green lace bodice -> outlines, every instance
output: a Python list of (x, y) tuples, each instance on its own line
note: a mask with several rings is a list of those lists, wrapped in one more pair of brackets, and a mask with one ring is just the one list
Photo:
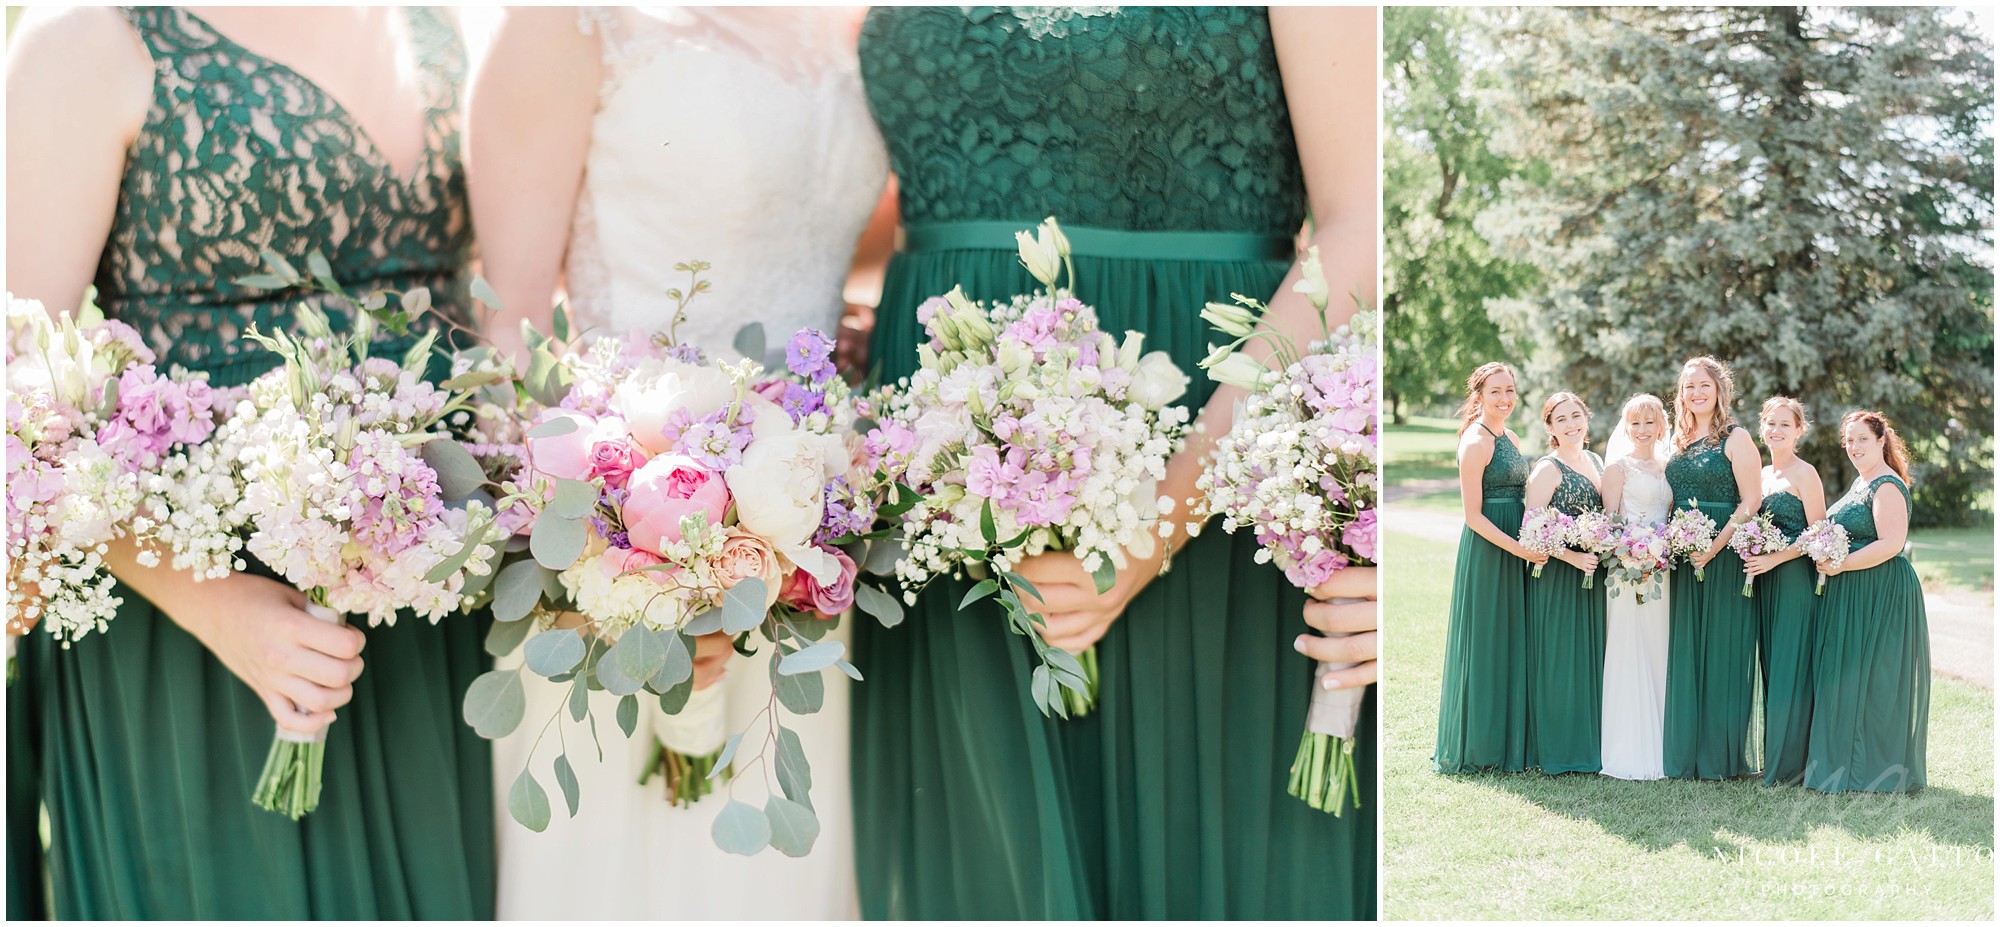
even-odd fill
[[(1560, 481), (1551, 498), (1549, 505), (1567, 514), (1575, 515), (1585, 511), (1602, 511), (1603, 500), (1599, 490), (1588, 477), (1574, 470), (1553, 453), (1542, 458), (1556, 464), (1561, 474)], [(1587, 451), (1588, 458), (1601, 478), (1604, 467), (1603, 462), (1597, 454)]]
[(1731, 464), (1725, 452), (1727, 438), (1734, 428), (1719, 435), (1699, 440), (1670, 456), (1663, 468), (1673, 494), (1675, 508), (1685, 508), (1692, 500), (1706, 505), (1734, 507), (1742, 502)]
[(1828, 511), (1828, 517), (1847, 531), (1851, 553), (1879, 539), (1878, 529), (1875, 523), (1872, 506), (1878, 488), (1885, 484), (1893, 485), (1904, 494), (1907, 505), (1910, 499), (1908, 487), (1895, 475), (1884, 475), (1866, 483), (1858, 476), (1847, 494), (1833, 504)]
[(1492, 456), (1482, 473), (1482, 492), (1486, 498), (1524, 498), (1526, 483), (1531, 471), (1531, 462), (1521, 454), (1510, 436), (1503, 432), (1494, 436), (1494, 447)]
[[(427, 286), (440, 310), (465, 318), (461, 269), (469, 253), (470, 233), (459, 153), (459, 90), (466, 64), (455, 27), (437, 10), (406, 9), (425, 87), (428, 118), (424, 155), (412, 176), (402, 178), (350, 114), (310, 80), (233, 42), (192, 13), (168, 6), (124, 11), (153, 59), (154, 100), (128, 156), (109, 237), (96, 274), (97, 301), (107, 314), (138, 329), (163, 362), (208, 372), (218, 386), (244, 383), (277, 363), (274, 355), (242, 337), (252, 324), (265, 331), (290, 325), (299, 293), (248, 288), (232, 281), (264, 270), (259, 249), (275, 250), (303, 273), (309, 252), (326, 256), (334, 277), (352, 292)], [(399, 351), (414, 338), (384, 338), (382, 352)], [(329, 313), (344, 328), (344, 313)]]
[(877, 7), (866, 16), (859, 54), (871, 107), (888, 145), (906, 225), (982, 220), (1036, 221), (1052, 214), (1068, 225), (1137, 230), (1211, 230), (1293, 236), (1305, 218), (1304, 184), (1265, 10), (1239, 7), (1118, 8)]
[(1802, 500), (1792, 492), (1780, 491), (1765, 495), (1760, 505), (1760, 512), (1771, 514), (1773, 523), (1783, 535), (1787, 543), (1794, 542), (1808, 525), (1808, 521)]

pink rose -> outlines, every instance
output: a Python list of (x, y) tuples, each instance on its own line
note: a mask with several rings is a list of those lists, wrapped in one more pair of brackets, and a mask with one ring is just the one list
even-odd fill
[(647, 457), (643, 450), (625, 439), (599, 440), (590, 449), (588, 478), (603, 477), (605, 487), (617, 489), (625, 488), (632, 473), (646, 462)]
[(838, 561), (840, 572), (839, 578), (829, 586), (823, 586), (804, 570), (795, 570), (786, 582), (781, 598), (785, 604), (803, 611), (817, 612), (830, 618), (840, 615), (852, 606), (857, 568), (851, 558), (838, 548), (820, 548)]
[(526, 443), (529, 457), (534, 470), (547, 477), (558, 479), (585, 480), (590, 478), (592, 448), (599, 439), (600, 422), (587, 416), (567, 410), (547, 410), (535, 423), (535, 427), (561, 417), (577, 422), (577, 427), (566, 433), (550, 437), (528, 439)]
[[(614, 547), (608, 549), (600, 560), (601, 569), (608, 578), (615, 579), (626, 572), (660, 564), (664, 562), (661, 558), (649, 552), (637, 549), (623, 549)], [(656, 571), (635, 574), (664, 585), (668, 578), (668, 571)]]
[(721, 476), (688, 457), (677, 455), (654, 457), (630, 475), (628, 483), (629, 494), (622, 510), (624, 521), (632, 546), (654, 553), (661, 553), (666, 544), (681, 540), (681, 520), (690, 515), (702, 514), (710, 525), (720, 526), (731, 498)]
[(718, 579), (724, 589), (732, 588), (745, 579), (755, 577), (765, 581), (767, 591), (765, 604), (767, 608), (778, 600), (781, 585), (782, 571), (776, 554), (763, 539), (740, 529), (731, 529), (715, 565)]

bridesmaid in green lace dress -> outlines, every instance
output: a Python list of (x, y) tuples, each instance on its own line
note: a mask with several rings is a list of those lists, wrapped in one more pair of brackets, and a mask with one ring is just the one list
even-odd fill
[[(1606, 583), (1594, 582), (1586, 589), (1583, 581), (1597, 572), (1597, 556), (1586, 551), (1566, 550), (1527, 584), (1528, 691), (1530, 754), (1543, 773), (1599, 772), (1606, 631)], [(1549, 505), (1569, 515), (1604, 509), (1600, 488), (1604, 469), (1602, 458), (1587, 449), (1589, 412), (1582, 400), (1570, 392), (1559, 392), (1546, 399), (1541, 416), (1554, 450), (1536, 464), (1526, 485), (1525, 510)]]
[(1490, 362), (1476, 369), (1467, 382), (1467, 397), (1462, 407), (1458, 459), (1465, 524), (1458, 546), (1433, 765), (1441, 773), (1454, 774), (1483, 770), (1520, 771), (1535, 764), (1529, 750), (1527, 608), (1528, 565), (1546, 562), (1548, 555), (1527, 550), (1517, 539), (1525, 509), (1524, 496), (1531, 465), (1518, 449), (1518, 439), (1504, 424), (1518, 402), (1514, 372), (1506, 363)]
[[(184, 572), (139, 566), (128, 547), (110, 556), (124, 602), (110, 628), (59, 652), (45, 634), (22, 640), (21, 684), (33, 688), (32, 742), (10, 744), (9, 777), (32, 763), (50, 821), (46, 863), (54, 916), (65, 918), (285, 919), (486, 918), (493, 914), (493, 826), (489, 747), (458, 720), (461, 694), (484, 664), (478, 621), (452, 618), (435, 627), (407, 615), (392, 627), (360, 629), (322, 624), (303, 612), (304, 596), (259, 568), (195, 585)], [(78, 307), (90, 283), (105, 314), (133, 325), (166, 363), (205, 372), (217, 386), (241, 385), (275, 364), (273, 355), (242, 339), (245, 330), (287, 327), (297, 293), (259, 291), (230, 281), (258, 271), (263, 247), (301, 266), (308, 252), (322, 252), (336, 277), (355, 289), (429, 287), (437, 305), (460, 314), (469, 236), (458, 160), (457, 93), (465, 58), (452, 22), (424, 9), (217, 9), (210, 19), (180, 8), (80, 8), (24, 26), (9, 56), (7, 288), (57, 309)], [(249, 801), (277, 719), (285, 729), (330, 731), (320, 808), (298, 822)], [(10, 850), (40, 849), (12, 831), (35, 820), (10, 814)]]
[[(1820, 597), (1814, 594), (1815, 574), (1810, 562), (1793, 546), (1779, 552), (1744, 558), (1744, 573), (1755, 578), (1754, 597), (1760, 632), (1759, 659), (1764, 691), (1764, 784), (1797, 783), (1805, 769), (1807, 738), (1811, 716), (1811, 663), (1817, 639), (1815, 614)], [(1814, 467), (1796, 455), (1797, 443), (1810, 427), (1801, 402), (1788, 397), (1772, 397), (1761, 407), (1760, 434), (1771, 453), (1771, 465), (1763, 470), (1761, 512), (1768, 513), (1789, 544), (1810, 524), (1826, 516), (1822, 483)]]
[[(853, 758), (862, 911), (870, 918), (1373, 918), (1375, 738), (1359, 738), (1360, 811), (1334, 818), (1285, 793), (1304, 719), (1319, 640), (1300, 619), (1308, 599), (1272, 565), (1255, 563), (1253, 537), (1212, 530), (1186, 541), (1184, 503), (1169, 516), (1175, 534), (1150, 558), (1136, 558), (1101, 597), (1072, 555), (1042, 555), (1020, 567), (1045, 598), (1050, 643), (1075, 651), (1095, 642), (1101, 675), (1096, 710), (1077, 720), (1043, 718), (1028, 695), (1032, 651), (988, 601), (959, 612), (965, 583), (935, 582), (896, 629), (856, 626), (856, 660), (870, 680), (856, 690)], [(1073, 247), (1079, 298), (1097, 307), (1108, 330), (1135, 329), (1197, 377), (1190, 390), (1208, 433), (1171, 463), (1162, 495), (1191, 498), (1202, 446), (1224, 433), (1240, 392), (1214, 388), (1196, 368), (1213, 336), (1198, 315), (1204, 303), (1237, 292), (1273, 297), (1269, 323), (1301, 337), (1317, 322), (1295, 284), (1294, 243), (1310, 204), (1335, 291), (1373, 288), (1373, 148), (1351, 143), (1374, 126), (1373, 15), (1366, 11), (1122, 7), (1099, 8), (875, 8), (866, 19), (859, 52), (868, 95), (898, 178), (905, 244), (888, 268), (871, 354), (888, 379), (911, 373), (922, 336), (914, 308), (960, 283), (973, 298), (1005, 298), (1035, 285), (1017, 260), (1013, 233), (1056, 215)], [(1347, 680), (1373, 682), (1376, 635), (1363, 632), (1318, 651), (1359, 665)], [(1374, 605), (1314, 608), (1316, 628), (1374, 632)], [(1352, 588), (1319, 591), (1373, 596), (1372, 569), (1339, 573)], [(1373, 696), (1368, 697), (1361, 730), (1373, 730)], [(1175, 568), (1159, 572), (1165, 547)]]
[(1842, 445), (1859, 475), (1848, 493), (1828, 509), (1827, 516), (1848, 531), (1850, 552), (1840, 566), (1816, 565), (1829, 578), (1818, 618), (1822, 630), (1812, 671), (1813, 707), (1804, 782), (1809, 788), (1827, 792), (1908, 792), (1926, 785), (1926, 745), (1930, 691), (1930, 644), (1923, 593), (1911, 562), (1902, 556), (1912, 512), (1908, 478), (1908, 454), (1901, 439), (1880, 413), (1856, 410), (1842, 419)]
[[(1757, 772), (1751, 735), (1759, 628), (1754, 599), (1741, 597), (1743, 560), (1726, 546), (1736, 524), (1753, 516), (1761, 498), (1758, 476), (1762, 465), (1752, 437), (1733, 420), (1734, 386), (1728, 368), (1710, 356), (1688, 359), (1680, 373), (1675, 408), (1675, 451), (1664, 466), (1677, 509), (1695, 506), (1719, 529), (1710, 551), (1695, 564), (1677, 564), (1671, 578), (1668, 674), (1663, 758), (1665, 775), (1676, 778), (1723, 779)], [(1696, 579), (1696, 566), (1705, 567), (1703, 579)]]

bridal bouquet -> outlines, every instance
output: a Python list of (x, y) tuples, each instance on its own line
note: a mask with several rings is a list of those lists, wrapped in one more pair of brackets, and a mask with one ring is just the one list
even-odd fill
[[(1528, 550), (1553, 556), (1569, 547), (1574, 525), (1572, 517), (1552, 507), (1542, 506), (1525, 513), (1517, 538)], [(1534, 565), (1532, 576), (1538, 580), (1542, 575), (1546, 561)]]
[[(1674, 557), (1693, 564), (1696, 558), (1706, 553), (1714, 543), (1717, 531), (1715, 524), (1699, 510), (1696, 503), (1691, 500), (1688, 507), (1675, 511), (1664, 526), (1664, 532)], [(1696, 565), (1695, 575), (1697, 582), (1705, 581), (1705, 567)]]
[(1616, 537), (1607, 574), (1608, 592), (1615, 597), (1623, 586), (1634, 590), (1639, 604), (1644, 604), (1650, 595), (1655, 597), (1663, 592), (1663, 575), (1671, 567), (1672, 551), (1664, 526), (1659, 524), (1625, 522)]
[[(808, 853), (820, 827), (809, 800), (810, 772), (798, 735), (778, 722), (777, 703), (799, 715), (819, 711), (824, 699), (823, 669), (835, 667), (859, 680), (840, 643), (823, 638), (855, 599), (857, 564), (839, 545), (867, 531), (877, 515), (857, 463), (856, 405), (831, 363), (833, 340), (815, 329), (799, 332), (785, 348), (786, 373), (771, 374), (755, 361), (717, 362), (674, 340), (672, 328), (660, 335), (596, 336), (562, 357), (537, 338), (521, 392), (529, 426), (522, 434), (519, 466), (504, 478), (501, 509), (524, 508), (525, 554), (502, 567), (494, 586), (494, 617), (522, 647), (524, 667), (484, 673), (466, 693), (466, 718), (483, 737), (503, 737), (522, 722), (522, 670), (569, 685), (566, 709), (576, 722), (589, 716), (588, 690), (601, 688), (620, 698), (616, 721), (628, 737), (634, 735), (641, 697), (655, 699), (674, 723), (656, 763), (676, 804), (692, 804), (727, 773), (747, 731), (725, 738), (721, 687), (692, 691), (697, 636), (724, 632), (747, 654), (750, 632), (759, 632), (777, 649), (768, 732), (751, 740), (759, 757), (776, 748), (776, 762), (764, 764), (779, 786), (761, 810), (733, 798), (717, 817), (712, 835), (723, 850), (750, 856), (769, 845), (792, 857)], [(509, 792), (510, 813), (533, 831), (546, 828), (551, 810), (543, 787), (524, 768)], [(707, 288), (700, 263), (686, 263), (690, 290), (669, 292), (682, 306)], [(554, 766), (571, 815), (580, 796), (565, 755)], [(764, 352), (739, 335), (737, 347), (755, 358)], [(579, 613), (580, 627), (557, 624), (563, 613)], [(566, 316), (558, 314), (557, 337), (568, 341)]]
[[(1829, 519), (1823, 519), (1806, 528), (1797, 539), (1796, 545), (1801, 552), (1816, 563), (1823, 563), (1837, 566), (1841, 564), (1850, 551), (1850, 540), (1845, 527)], [(1823, 595), (1827, 577), (1823, 572), (1817, 576), (1815, 595)]]
[[(1743, 558), (1778, 552), (1790, 546), (1782, 532), (1775, 524), (1770, 513), (1761, 513), (1736, 527), (1728, 546)], [(1741, 593), (1743, 597), (1753, 597), (1753, 577), (1746, 574)]]
[[(1301, 351), (1287, 338), (1256, 330), (1256, 319), (1269, 308), (1253, 298), (1235, 294), (1235, 304), (1210, 303), (1202, 315), (1233, 341), (1203, 361), (1212, 379), (1246, 388), (1250, 393), (1195, 484), (1201, 495), (1192, 500), (1197, 523), (1219, 513), (1225, 532), (1250, 526), (1260, 544), (1256, 562), (1275, 562), (1294, 585), (1309, 591), (1349, 565), (1373, 566), (1378, 559), (1379, 423), (1379, 316), (1365, 308), (1336, 330), (1326, 330), (1327, 287), (1315, 247), (1302, 261), (1303, 278), (1296, 286), (1319, 311), (1323, 338)], [(1338, 815), (1359, 798), (1353, 756), (1364, 688), (1329, 689), (1317, 684), (1287, 790), (1314, 808)], [(1267, 338), (1276, 347), (1269, 365), (1238, 352), (1251, 337)], [(1315, 674), (1315, 683), (1352, 663), (1320, 663)]]
[[(478, 470), (445, 421), (468, 408), (469, 394), (448, 381), (442, 388), (424, 380), (437, 332), (420, 339), (399, 359), (370, 356), (370, 346), (381, 327), (399, 333), (428, 308), (428, 291), (412, 291), (395, 310), (386, 308), (386, 293), (351, 301), (315, 254), (312, 279), (300, 277), (281, 260), (266, 256), (279, 284), (318, 289), (355, 304), (351, 333), (337, 337), (325, 313), (309, 304), (299, 306), (295, 332), (247, 333), (282, 359), (281, 365), (253, 381), (207, 444), (174, 468), (194, 491), (161, 493), (159, 520), (181, 526), (168, 545), (177, 565), (194, 563), (199, 577), (216, 575), (227, 546), (217, 538), (247, 531), (244, 549), (307, 594), (312, 614), (331, 623), (362, 614), (373, 624), (392, 623), (404, 607), (434, 623), (467, 605), (489, 579), (498, 552), (494, 508), (479, 497)], [(301, 735), (278, 731), (252, 800), (296, 819), (318, 806), (326, 734)], [(202, 520), (190, 521), (189, 510), (202, 499), (228, 502)]]
[(871, 441), (895, 495), (915, 501), (901, 520), (906, 553), (894, 568), (911, 603), (924, 585), (939, 574), (980, 576), (960, 607), (997, 595), (1013, 631), (1031, 639), (1040, 662), (1032, 677), (1033, 698), (1044, 713), (1069, 717), (1090, 711), (1096, 695), (1094, 647), (1077, 656), (1049, 646), (1034, 630), (1035, 617), (1020, 598), (1033, 587), (1010, 569), (1023, 558), (1049, 551), (1071, 551), (1094, 576), (1099, 593), (1109, 590), (1129, 548), (1142, 556), (1151, 552), (1157, 482), (1186, 431), (1187, 411), (1172, 405), (1189, 381), (1164, 352), (1142, 353), (1143, 334), (1127, 332), (1122, 343), (1099, 327), (1096, 311), (1054, 284), (1068, 260), (1068, 244), (1052, 218), (1033, 235), (1018, 234), (1022, 262), (1047, 289), (988, 306), (969, 301), (959, 289), (925, 302), (916, 311), (931, 340), (919, 346), (920, 368), (906, 381), (878, 396), (879, 423)]
[[(1620, 535), (1620, 525), (1618, 517), (1601, 511), (1586, 511), (1574, 516), (1568, 545), (1603, 558), (1615, 551)], [(1581, 586), (1586, 590), (1594, 587), (1595, 571), (1584, 574)]]
[(7, 295), (5, 348), (7, 591), (8, 629), (23, 632), (38, 621), (65, 646), (93, 630), (104, 631), (121, 603), (103, 560), (106, 543), (144, 530), (133, 518), (142, 509), (148, 477), (166, 458), (207, 439), (214, 428), (212, 409), (215, 397), (204, 378), (180, 373), (163, 375), (153, 367), (154, 356), (132, 329), (117, 320), (80, 324), (67, 313), (53, 319), (41, 304)]

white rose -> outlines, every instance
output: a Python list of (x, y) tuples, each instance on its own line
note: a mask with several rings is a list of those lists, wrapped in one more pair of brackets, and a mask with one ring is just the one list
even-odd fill
[(737, 389), (728, 375), (717, 369), (668, 360), (645, 363), (615, 389), (608, 404), (630, 425), (634, 439), (651, 454), (665, 453), (671, 446), (661, 432), (670, 414), (678, 409), (687, 409), (696, 419), (713, 413), (735, 398)]
[(1128, 394), (1135, 402), (1150, 410), (1159, 410), (1184, 395), (1190, 382), (1189, 377), (1177, 366), (1166, 352), (1157, 351), (1144, 355), (1133, 375)]

